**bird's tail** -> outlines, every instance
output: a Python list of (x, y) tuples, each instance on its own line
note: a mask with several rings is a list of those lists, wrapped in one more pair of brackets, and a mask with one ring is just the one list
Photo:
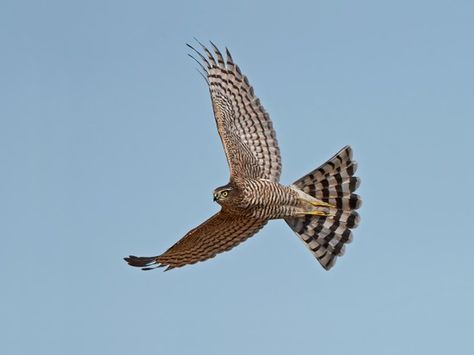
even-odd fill
[(330, 216), (325, 217), (308, 215), (303, 217), (286, 218), (285, 220), (327, 271), (334, 265), (337, 256), (342, 256), (344, 252), (344, 245), (352, 240), (351, 229), (357, 227), (359, 220), (359, 215), (355, 210), (361, 206), (362, 200), (358, 195), (353, 193), (360, 186), (360, 178), (353, 176), (357, 168), (357, 163), (352, 160), (352, 150), (350, 146), (346, 146), (324, 164), (296, 181), (293, 185), (307, 194), (334, 206), (334, 208), (330, 208)]

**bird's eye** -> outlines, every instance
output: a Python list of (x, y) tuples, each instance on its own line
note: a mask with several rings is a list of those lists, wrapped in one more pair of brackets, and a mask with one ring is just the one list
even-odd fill
[(228, 196), (228, 191), (223, 191), (221, 194), (221, 196), (225, 198), (226, 197)]

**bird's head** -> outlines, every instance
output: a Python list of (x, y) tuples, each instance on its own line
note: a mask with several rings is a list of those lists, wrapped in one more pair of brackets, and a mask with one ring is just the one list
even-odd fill
[(230, 198), (232, 198), (234, 188), (229, 184), (222, 186), (215, 189), (213, 195), (213, 200), (221, 205), (226, 203)]

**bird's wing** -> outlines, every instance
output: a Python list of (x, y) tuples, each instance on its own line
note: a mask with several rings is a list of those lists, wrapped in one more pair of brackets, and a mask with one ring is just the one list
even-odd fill
[(189, 55), (198, 62), (204, 71), (203, 76), (208, 84), (218, 131), (222, 141), (232, 176), (240, 176), (267, 179), (273, 181), (279, 181), (281, 170), (281, 158), (276, 136), (270, 117), (261, 104), (247, 78), (233, 61), (230, 52), (226, 49), (226, 61), (216, 46), (211, 42), (214, 51), (214, 55), (201, 43), (204, 55), (189, 45), (188, 46), (200, 57), (201, 61)]
[(267, 220), (258, 219), (235, 215), (231, 213), (222, 210), (197, 227), (188, 232), (186, 235), (160, 256), (148, 257), (142, 257), (130, 256), (124, 259), (132, 266), (141, 267), (145, 270), (163, 266), (168, 266), (166, 270), (191, 264), (211, 258), (217, 254), (231, 249), (247, 239), (260, 230), (267, 222)]

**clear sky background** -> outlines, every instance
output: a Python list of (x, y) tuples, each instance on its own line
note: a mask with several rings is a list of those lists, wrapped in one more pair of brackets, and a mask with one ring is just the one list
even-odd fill
[[(473, 203), (474, 161), (474, 3), (470, 1), (232, 1), (1, 1), (0, 5), (0, 281), (0, 353), (5, 354), (69, 355), (122, 354), (210, 355), (273, 354), (375, 355), (396, 354), (474, 354), (474, 266)], [(362, 182), (362, 221), (344, 255), (330, 272), (325, 272), (283, 221), (273, 221), (255, 237), (231, 251), (206, 262), (168, 272), (144, 272), (127, 266), (121, 258), (129, 254), (155, 255), (165, 250), (183, 235), (219, 209), (212, 201), (212, 189), (229, 181), (226, 160), (215, 128), (208, 91), (184, 45), (195, 37), (229, 48), (273, 119), (282, 152), (284, 183), (290, 183), (317, 166), (348, 143), (353, 146)]]

